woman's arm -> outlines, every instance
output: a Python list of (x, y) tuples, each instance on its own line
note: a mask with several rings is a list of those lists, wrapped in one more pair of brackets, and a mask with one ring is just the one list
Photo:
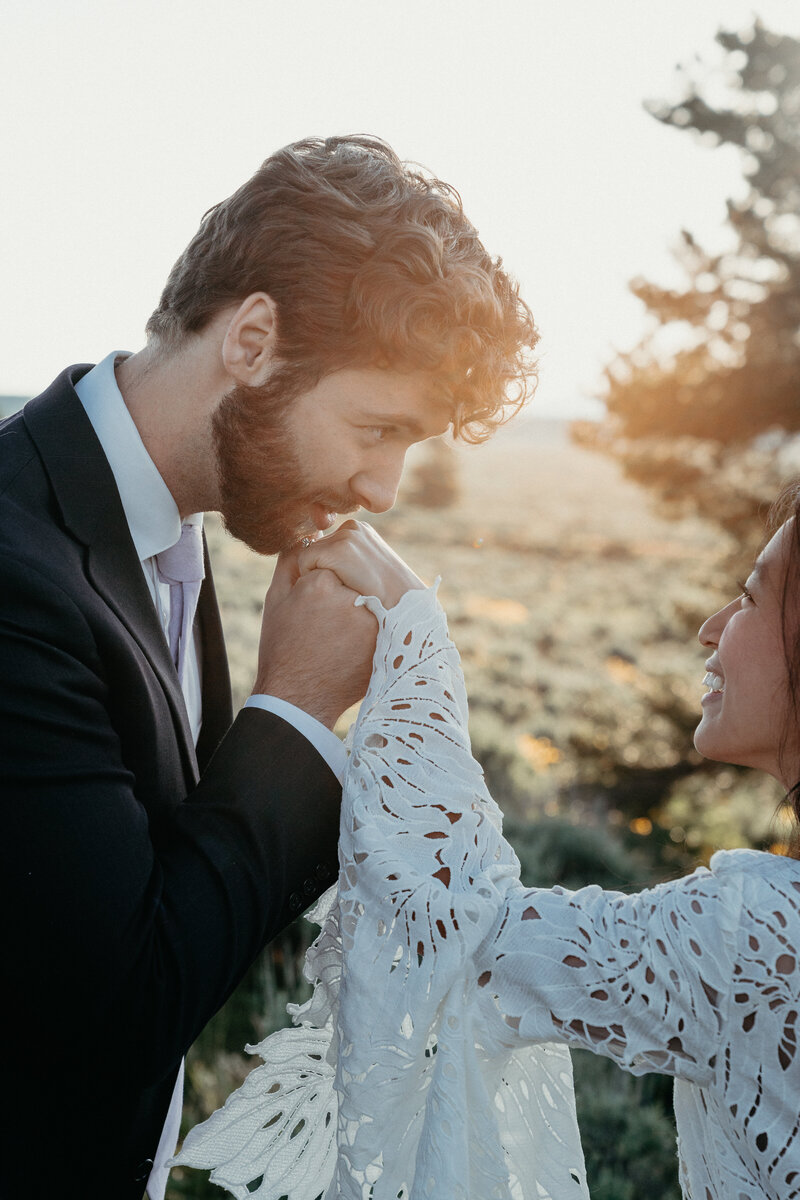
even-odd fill
[(706, 1086), (714, 1076), (721, 1032), (726, 1019), (736, 954), (736, 931), (739, 920), (740, 890), (723, 877), (702, 869), (688, 877), (630, 896), (590, 887), (579, 890), (516, 888), (507, 894), (492, 930), (475, 958), (486, 1021), (501, 1022), (526, 1042), (560, 1041), (606, 1055), (635, 1074), (658, 1070)]

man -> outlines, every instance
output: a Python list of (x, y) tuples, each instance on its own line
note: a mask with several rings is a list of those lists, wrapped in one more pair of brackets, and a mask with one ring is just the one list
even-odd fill
[[(375, 138), (336, 138), (300, 142), (272, 156), (237, 193), (207, 213), (196, 236), (173, 268), (140, 353), (67, 369), (48, 390), (0, 427), (0, 734), (6, 1093), (0, 1196), (138, 1197), (164, 1193), (164, 1162), (173, 1151), (182, 1055), (266, 942), (334, 880), (342, 748), (330, 730), (341, 712), (364, 693), (374, 643), (374, 620), (335, 575), (338, 557), (372, 555), (407, 587), (407, 569), (364, 528), (336, 532), (319, 571), (302, 570), (294, 546), (317, 538), (341, 512), (391, 507), (408, 445), (449, 427), (479, 437), (524, 397), (526, 351), (537, 339), (530, 315), (501, 266), (487, 255), (452, 189), (409, 169)], [(202, 565), (201, 512), (218, 510), (230, 532), (264, 554), (285, 551), (266, 601), (253, 696), (232, 723), (226, 663), (209, 564)]]

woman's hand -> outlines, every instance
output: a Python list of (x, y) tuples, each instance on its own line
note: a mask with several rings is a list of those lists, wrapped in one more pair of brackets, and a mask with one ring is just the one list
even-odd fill
[(347, 587), (330, 570), (320, 570), (301, 576), (297, 573), (295, 556), (293, 552), (279, 559), (265, 600), (257, 675), (253, 692), (282, 698), (300, 708), (332, 729), (339, 716), (365, 694), (370, 678), (378, 626), (375, 617), (364, 607), (354, 606), (357, 593)]
[(426, 586), (408, 566), (368, 524), (348, 519), (331, 535), (321, 538), (296, 551), (298, 571), (301, 576), (320, 568), (333, 571), (345, 586), (360, 594), (377, 596), (386, 609), (392, 608), (408, 590), (422, 589)]

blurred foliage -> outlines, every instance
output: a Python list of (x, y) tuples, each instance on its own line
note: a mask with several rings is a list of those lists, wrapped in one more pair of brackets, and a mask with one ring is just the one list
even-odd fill
[(704, 771), (683, 778), (674, 785), (658, 810), (657, 821), (673, 840), (692, 854), (707, 860), (715, 849), (733, 848), (742, 845), (784, 853), (792, 842), (795, 821), (790, 807), (783, 803), (783, 791), (776, 781), (761, 773), (729, 767), (713, 769), (713, 787), (709, 787)]
[[(639, 278), (630, 286), (650, 314), (651, 330), (631, 352), (619, 355), (606, 371), (606, 419), (598, 427), (583, 422), (572, 429), (575, 442), (608, 452), (621, 463), (628, 477), (652, 491), (663, 514), (678, 517), (700, 513), (734, 540), (720, 543), (715, 563), (724, 571), (752, 559), (760, 546), (767, 509), (786, 482), (800, 474), (800, 148), (800, 40), (770, 32), (757, 20), (751, 30), (717, 34), (724, 55), (721, 69), (705, 71), (700, 64), (684, 74), (682, 100), (646, 106), (658, 122), (694, 134), (704, 145), (733, 145), (741, 150), (748, 195), (727, 205), (729, 249), (712, 255), (685, 229), (674, 254), (687, 282), (682, 289), (668, 289)], [(716, 848), (749, 845), (784, 854), (796, 840), (794, 821), (775, 782), (754, 772), (693, 762), (682, 738), (693, 717), (682, 704), (679, 681), (672, 700), (666, 676), (658, 676), (643, 699), (652, 711), (643, 728), (667, 725), (667, 752), (658, 763), (648, 745), (625, 779), (625, 751), (610, 737), (611, 770), (601, 773), (613, 793), (613, 811), (625, 814), (628, 831), (640, 834), (651, 852), (659, 844), (662, 864), (707, 860)], [(579, 1116), (594, 1200), (627, 1200), (638, 1195), (679, 1196), (672, 1164), (672, 1126), (666, 1103), (668, 1080), (623, 1078), (610, 1063), (582, 1053), (574, 1056)], [(588, 730), (576, 724), (572, 743), (586, 763), (602, 723), (595, 712)], [(697, 626), (698, 608), (693, 603), (673, 608), (672, 631)]]
[[(625, 1074), (615, 1063), (586, 1051), (572, 1051), (578, 1118), (592, 1200), (639, 1200), (645, 1192), (654, 1200), (680, 1200), (676, 1163), (676, 1138), (672, 1101), (672, 1079), (654, 1075), (634, 1078)], [(557, 885), (574, 890), (591, 883), (610, 890), (632, 892), (648, 886), (664, 874), (653, 838), (640, 838), (623, 825), (577, 825), (561, 818), (532, 823), (506, 822), (504, 831), (519, 855), (522, 881), (529, 886), (549, 887)]]
[(458, 459), (452, 447), (440, 436), (425, 443), (422, 456), (409, 472), (404, 491), (406, 503), (429, 509), (440, 509), (452, 507), (458, 501), (460, 490)]
[[(413, 477), (405, 484), (396, 509), (374, 520), (380, 531), (425, 578), (443, 577), (440, 593), (463, 664), (470, 698), (472, 742), (495, 798), (507, 814), (506, 829), (529, 885), (579, 887), (591, 882), (616, 890), (635, 890), (689, 870), (720, 844), (771, 844), (782, 839), (768, 829), (778, 798), (749, 772), (702, 763), (692, 746), (705, 656), (692, 631), (727, 597), (731, 539), (693, 517), (667, 521), (649, 509), (639, 487), (621, 478), (615, 462), (570, 444), (564, 433), (509, 428), (479, 449), (450, 450), (463, 482), (460, 499), (441, 521), (412, 501)], [(644, 1162), (652, 1200), (674, 1200), (677, 1174), (669, 1079), (629, 1079), (611, 1063), (580, 1055), (574, 1071), (593, 1198), (638, 1195)], [(300, 970), (313, 927), (302, 918), (262, 954), (229, 1002), (205, 1030), (188, 1057), (184, 1129), (213, 1111), (257, 1062), (242, 1049), (288, 1021), (284, 1005), (309, 995)], [(238, 705), (251, 687), (263, 596), (272, 565), (224, 536), (214, 518), (207, 523)], [(222, 1195), (200, 1171), (174, 1170), (168, 1196), (203, 1200)]]
[[(318, 928), (301, 917), (295, 921), (261, 953), (227, 1003), (206, 1026), (187, 1056), (182, 1127), (184, 1133), (223, 1105), (229, 1094), (240, 1086), (249, 1072), (261, 1063), (260, 1057), (246, 1055), (245, 1047), (259, 1042), (270, 1033), (291, 1023), (285, 1007), (290, 1003), (303, 1003), (311, 996), (311, 985), (302, 977), (305, 953)], [(170, 1174), (166, 1200), (189, 1197), (193, 1200), (219, 1200), (226, 1193), (208, 1181), (207, 1173), (187, 1168), (174, 1168)]]
[[(576, 437), (612, 454), (588, 454), (546, 423), (512, 426), (478, 449), (455, 449), (434, 441), (414, 454), (397, 506), (374, 524), (424, 578), (444, 577), (440, 593), (462, 661), (470, 699), (472, 741), (521, 862), (523, 881), (533, 886), (598, 884), (616, 890), (640, 889), (690, 870), (720, 846), (745, 845), (784, 850), (793, 832), (776, 784), (746, 770), (702, 762), (692, 745), (706, 654), (693, 636), (703, 619), (737, 593), (731, 576), (748, 570), (767, 504), (800, 465), (800, 454), (784, 432), (800, 432), (798, 272), (800, 268), (800, 43), (756, 26), (749, 34), (720, 34), (727, 101), (712, 105), (709, 79), (687, 75), (681, 104), (649, 106), (659, 122), (742, 148), (750, 197), (727, 208), (733, 248), (712, 257), (686, 232), (677, 252), (688, 281), (684, 291), (668, 291), (640, 280), (632, 285), (654, 319), (654, 333), (608, 368), (606, 423)], [(578, 1108), (593, 1200), (674, 1200), (678, 1195), (671, 1081), (657, 1076), (632, 1079), (605, 1060), (583, 1053), (574, 1057)], [(309, 994), (300, 968), (313, 928), (301, 919), (265, 950), (228, 1003), (206, 1029), (188, 1058), (185, 1127), (212, 1112), (255, 1064), (241, 1049), (288, 1021), (284, 1006)], [(251, 687), (263, 597), (272, 567), (227, 538), (213, 519), (208, 523), (237, 705)], [(199, 1171), (174, 1171), (167, 1196), (203, 1200), (221, 1193)], [(690, 336), (683, 350), (666, 354), (659, 332), (678, 323)], [(659, 509), (649, 509), (639, 484), (646, 484)], [(431, 509), (446, 509), (446, 520), (431, 518)]]
[(652, 884), (655, 876), (662, 874), (660, 861), (654, 860), (654, 845), (650, 840), (639, 837), (623, 826), (578, 824), (562, 817), (533, 822), (505, 821), (504, 833), (519, 856), (522, 882), (529, 887), (549, 887), (557, 885), (574, 891), (591, 883), (609, 890), (628, 892), (640, 890)]
[(676, 1155), (676, 1134), (672, 1110), (672, 1080), (662, 1076), (633, 1077), (623, 1072), (612, 1062), (585, 1051), (572, 1051), (576, 1096), (576, 1105), (592, 1200), (640, 1200), (644, 1195), (653, 1200), (680, 1200), (681, 1193), (677, 1178)]
[[(726, 205), (730, 248), (714, 255), (704, 250), (686, 229), (674, 253), (687, 282), (683, 289), (668, 289), (641, 278), (630, 285), (652, 318), (651, 330), (631, 352), (619, 355), (606, 371), (606, 421), (599, 427), (577, 426), (576, 436), (616, 455), (631, 476), (655, 490), (664, 502), (683, 511), (702, 511), (752, 548), (758, 543), (765, 510), (787, 477), (800, 471), (797, 441), (785, 435), (800, 432), (800, 40), (771, 32), (757, 20), (751, 30), (717, 34), (724, 62), (712, 70), (697, 64), (682, 74), (683, 97), (677, 104), (649, 103), (647, 108), (660, 123), (694, 134), (705, 146), (733, 145), (741, 150), (747, 195)], [(681, 334), (681, 349), (674, 351), (676, 330)], [(765, 439), (764, 431), (783, 431)]]

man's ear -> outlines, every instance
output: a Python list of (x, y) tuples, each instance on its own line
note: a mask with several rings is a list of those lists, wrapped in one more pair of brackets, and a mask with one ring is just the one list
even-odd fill
[(277, 344), (277, 308), (271, 297), (263, 292), (256, 292), (247, 297), (233, 314), (223, 339), (222, 348), (222, 358), (226, 371), (240, 384), (247, 386), (257, 386), (265, 382), (275, 359)]

